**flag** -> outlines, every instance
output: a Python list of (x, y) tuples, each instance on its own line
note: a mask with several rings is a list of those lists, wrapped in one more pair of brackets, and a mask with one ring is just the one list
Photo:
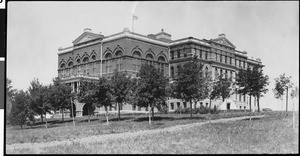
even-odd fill
[(137, 20), (138, 18), (139, 17), (134, 15), (132, 16), (133, 20)]

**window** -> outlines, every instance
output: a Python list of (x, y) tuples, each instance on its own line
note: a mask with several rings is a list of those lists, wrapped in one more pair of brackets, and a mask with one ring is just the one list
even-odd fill
[(222, 62), (222, 55), (220, 55), (220, 62)]
[(241, 94), (239, 94), (239, 101), (241, 101)]
[(146, 108), (145, 106), (145, 111), (150, 111), (148, 109), (148, 105)]
[(180, 58), (180, 51), (177, 51), (177, 58)]
[(186, 108), (187, 108), (187, 106), (186, 102), (183, 102), (183, 107)]
[(202, 51), (200, 51), (200, 57), (202, 60)]
[(187, 54), (185, 52), (184, 57), (187, 57)]
[(177, 102), (177, 108), (181, 107), (180, 106), (180, 102)]
[(174, 103), (170, 103), (171, 107), (171, 110), (174, 110)]
[(141, 111), (141, 108), (142, 107), (138, 106), (138, 111)]
[(227, 56), (225, 56), (225, 62), (227, 65)]
[(225, 74), (225, 78), (227, 79), (228, 78), (228, 74), (226, 69)]
[(174, 51), (171, 51), (171, 59), (174, 60)]
[(132, 110), (136, 110), (136, 105), (132, 105)]
[(240, 106), (240, 109), (242, 109), (242, 106)]
[(112, 111), (112, 106), (109, 106), (109, 111)]
[(206, 103), (206, 107), (208, 107), (208, 103)]
[(203, 106), (203, 102), (200, 102), (200, 106)]
[(246, 109), (246, 106), (244, 106), (244, 109)]
[(174, 78), (174, 67), (172, 65), (171, 70), (171, 77)]
[(232, 64), (232, 60), (229, 56), (229, 60), (230, 62), (228, 63)]
[(245, 103), (246, 99), (245, 94), (243, 97), (243, 100)]
[(205, 58), (207, 61), (208, 57), (208, 52), (205, 52)]

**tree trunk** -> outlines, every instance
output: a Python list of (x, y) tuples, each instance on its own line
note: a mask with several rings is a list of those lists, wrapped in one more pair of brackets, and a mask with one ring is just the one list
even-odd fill
[(64, 110), (61, 106), (62, 112), (62, 122), (64, 122)]
[(106, 117), (107, 125), (109, 125), (108, 115), (108, 111), (107, 106), (105, 106), (106, 112)]
[(117, 103), (118, 107), (118, 119), (120, 122), (120, 103)]
[(251, 114), (252, 116), (251, 112), (252, 114), (251, 103), (251, 94), (250, 96), (250, 100), (249, 104), (250, 108), (250, 116), (249, 120), (251, 121)]
[(190, 114), (191, 116), (190, 117), (192, 118), (192, 101), (190, 101)]
[(286, 91), (287, 89), (286, 98), (286, 113), (288, 110), (288, 86), (287, 88)]
[(20, 125), (21, 129), (23, 129), (23, 125)]
[[(209, 110), (209, 114), (208, 112), (209, 118), (209, 120), (211, 120), (210, 109)], [(210, 100), (210, 106), (209, 106), (211, 109), (211, 97)]]
[(88, 122), (90, 122), (90, 106), (89, 105), (87, 106), (88, 112)]
[(41, 123), (43, 123), (43, 114), (41, 114)]
[(152, 117), (153, 122), (154, 120), (154, 108), (152, 103), (151, 107)]
[(151, 126), (151, 114), (150, 116), (151, 112), (151, 109), (149, 109), (149, 123)]
[(48, 127), (47, 124), (47, 119), (46, 114), (45, 112), (45, 117), (46, 129)]
[(258, 112), (260, 112), (259, 99), (259, 94), (257, 97), (257, 100)]

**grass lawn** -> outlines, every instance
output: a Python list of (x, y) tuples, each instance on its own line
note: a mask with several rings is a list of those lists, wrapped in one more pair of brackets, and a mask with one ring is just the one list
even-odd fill
[[(8, 145), (16, 143), (28, 143), (43, 142), (64, 140), (68, 139), (71, 140), (77, 138), (81, 138), (89, 136), (98, 135), (136, 131), (169, 127), (171, 126), (199, 122), (208, 121), (208, 114), (193, 114), (193, 119), (190, 119), (190, 114), (155, 114), (155, 119), (156, 120), (152, 121), (152, 125), (149, 125), (147, 115), (138, 115), (134, 116), (130, 115), (121, 115), (121, 121), (118, 121), (118, 116), (113, 116), (109, 117), (110, 125), (106, 125), (106, 121), (105, 117), (91, 117), (91, 122), (88, 122), (87, 117), (76, 117), (76, 125), (74, 128), (71, 118), (65, 118), (65, 122), (61, 122), (61, 119), (50, 119), (48, 122), (48, 128), (46, 129), (44, 123), (37, 123), (31, 127), (27, 125), (23, 130), (18, 126), (14, 127), (8, 126), (6, 128), (6, 144)], [(212, 114), (209, 116), (213, 119), (225, 118), (241, 116), (249, 115), (249, 112), (233, 112), (229, 113)], [(262, 114), (260, 113), (251, 113), (254, 114)]]

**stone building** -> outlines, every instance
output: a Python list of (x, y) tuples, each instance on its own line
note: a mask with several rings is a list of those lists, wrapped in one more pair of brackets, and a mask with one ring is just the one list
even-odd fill
[[(218, 74), (222, 73), (234, 79), (236, 72), (241, 68), (252, 67), (257, 64), (263, 66), (259, 59), (256, 60), (248, 58), (247, 53), (237, 50), (235, 46), (226, 38), (225, 34), (221, 34), (215, 39), (206, 40), (189, 37), (177, 40), (172, 40), (171, 35), (167, 33), (162, 29), (159, 33), (155, 34), (143, 35), (131, 32), (126, 27), (122, 32), (107, 36), (101, 34), (93, 33), (90, 28), (86, 28), (83, 33), (72, 42), (72, 46), (65, 48), (59, 48), (58, 57), (58, 77), (68, 84), (72, 86), (73, 91), (77, 91), (80, 84), (80, 80), (97, 80), (99, 76), (110, 76), (115, 69), (125, 73), (129, 76), (135, 76), (143, 63), (151, 64), (163, 72), (165, 76), (169, 76), (170, 80), (177, 76), (178, 68), (191, 59), (194, 55), (198, 55), (198, 57), (204, 65), (204, 70), (211, 73), (213, 80)], [(246, 96), (235, 94), (224, 102), (217, 100), (212, 102), (213, 105), (217, 105), (220, 109), (248, 109), (249, 98)], [(169, 110), (173, 111), (179, 107), (189, 107), (189, 104), (178, 99), (168, 99)], [(76, 100), (75, 105), (78, 116), (84, 115), (84, 104)], [(122, 110), (135, 110), (131, 105), (125, 104)], [(208, 105), (208, 100), (202, 100), (195, 107), (202, 105)], [(148, 108), (137, 108), (137, 111), (148, 111)], [(118, 108), (109, 108), (110, 112)], [(252, 104), (255, 108), (255, 102), (253, 98)], [(96, 111), (100, 111), (104, 108), (97, 108)]]

